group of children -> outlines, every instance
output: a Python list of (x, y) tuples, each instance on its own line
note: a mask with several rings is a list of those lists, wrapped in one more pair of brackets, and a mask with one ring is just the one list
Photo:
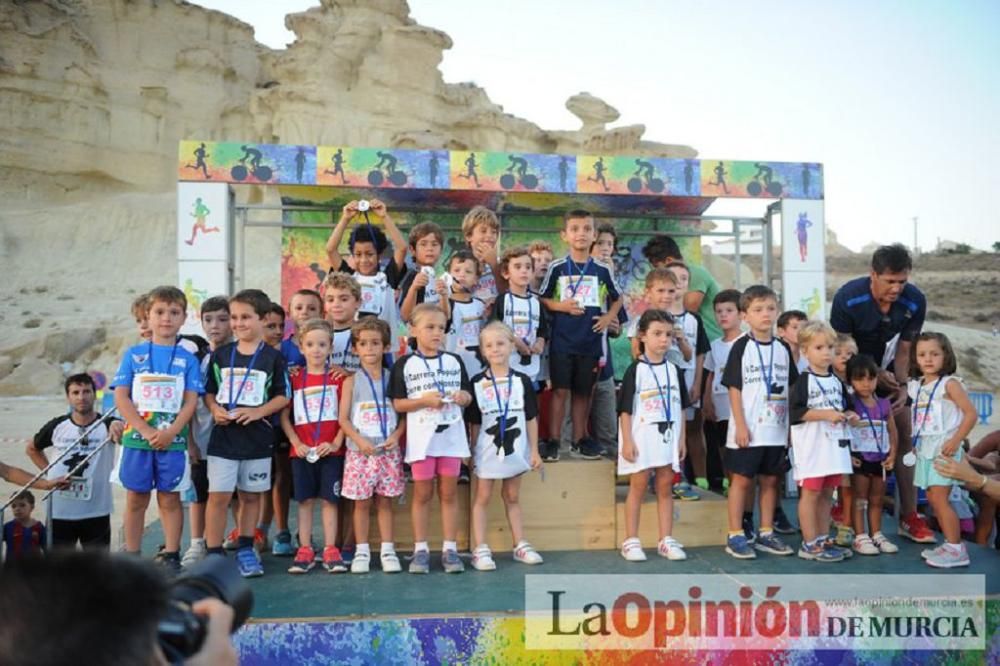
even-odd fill
[[(430, 571), (429, 507), (437, 487), (444, 539), (440, 563), (446, 573), (464, 571), (457, 550), (458, 518), (457, 485), (464, 460), (471, 460), (477, 483), (472, 505), (473, 567), (482, 571), (496, 568), (486, 537), (486, 515), (495, 480), (499, 479), (516, 561), (535, 565), (543, 559), (524, 537), (519, 491), (523, 474), (557, 458), (567, 409), (572, 448), (583, 458), (599, 458), (603, 452), (590, 433), (617, 431), (618, 472), (630, 476), (622, 557), (632, 562), (646, 559), (637, 532), (642, 497), (652, 481), (657, 497), (660, 555), (676, 561), (687, 556), (671, 534), (673, 498), (695, 494), (675, 483), (687, 457), (697, 485), (708, 489), (713, 458), (722, 452), (730, 531), (726, 551), (738, 558), (755, 557), (755, 550), (783, 555), (794, 552), (777, 537), (779, 481), (790, 461), (801, 490), (802, 558), (837, 561), (851, 553), (827, 541), (833, 491), (848, 474), (855, 499), (845, 512), (861, 534), (866, 514), (872, 531), (854, 539), (854, 549), (867, 555), (896, 550), (879, 529), (885, 472), (892, 469), (896, 437), (888, 401), (875, 395), (877, 368), (864, 356), (839, 364), (837, 335), (826, 324), (784, 314), (777, 327), (791, 342), (772, 336), (778, 306), (774, 292), (763, 286), (720, 292), (713, 303), (723, 337), (709, 345), (703, 322), (682, 305), (690, 270), (680, 261), (653, 270), (646, 276), (646, 311), (627, 328), (633, 359), (616, 397), (608, 338), (619, 334), (627, 320), (610, 261), (616, 234), (584, 211), (566, 213), (561, 234), (569, 255), (554, 260), (551, 248), (542, 242), (497, 253), (499, 222), (490, 210), (476, 206), (461, 225), (467, 245), (447, 258), (442, 276), (435, 273), (445, 240), (440, 227), (427, 221), (413, 226), (406, 244), (383, 203), (347, 203), (327, 245), (332, 270), (319, 291), (300, 289), (289, 301), (292, 336), (283, 340), (285, 311), (257, 289), (209, 299), (200, 306), (206, 346), (178, 336), (187, 306), (182, 291), (161, 286), (143, 297), (135, 311), (144, 340), (127, 351), (112, 385), (120, 413), (127, 423), (116, 477), (129, 490), (125, 524), (126, 549), (138, 553), (146, 507), (155, 488), (165, 542), (158, 559), (173, 569), (180, 568), (181, 492), (189, 487), (192, 543), (183, 559), (185, 565), (233, 546), (244, 577), (264, 573), (255, 545), (264, 547), (272, 513), (279, 527), (273, 553), (293, 556), (290, 573), (308, 573), (318, 559), (330, 573), (370, 571), (369, 521), (373, 503), (381, 537), (380, 566), (387, 573), (402, 571), (392, 538), (392, 504), (412, 478), (413, 574)], [(962, 562), (960, 541), (940, 503), (937, 477), (926, 466), (940, 448), (949, 455), (968, 430), (965, 393), (954, 380), (954, 355), (941, 335), (917, 341), (913, 365), (932, 389), (911, 388), (919, 423), (918, 473), (941, 520), (948, 544), (926, 555), (930, 564)], [(355, 548), (349, 566), (343, 554), (342, 511), (351, 504)], [(287, 523), (289, 494), (298, 502), (298, 549), (292, 548)], [(319, 502), (324, 544), (319, 558), (313, 548), (312, 519)], [(409, 344), (398, 359), (395, 335), (398, 321), (408, 322)], [(348, 261), (338, 253), (342, 237), (360, 213), (366, 220), (350, 230)], [(238, 526), (227, 540), (224, 534), (230, 506)], [(759, 492), (760, 529), (753, 528), (752, 507)], [(392, 240), (392, 255), (383, 268), (380, 259)]]

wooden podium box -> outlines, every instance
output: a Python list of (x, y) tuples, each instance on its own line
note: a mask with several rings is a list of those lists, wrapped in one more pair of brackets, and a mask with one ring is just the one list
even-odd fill
[[(591, 461), (564, 459), (559, 462), (544, 464), (544, 482), (541, 472), (529, 472), (522, 477), (520, 496), (525, 537), (544, 557), (545, 551), (562, 550), (599, 550), (616, 548), (615, 538), (614, 485), (615, 481), (614, 462), (607, 460)], [(512, 541), (500, 492), (502, 481), (496, 480), (487, 514), (486, 542), (494, 552), (511, 552)], [(476, 491), (476, 479), (472, 481), (471, 491), (473, 498)], [(471, 534), (471, 514), (468, 527)]]
[[(675, 499), (673, 503), (674, 516), (672, 536), (685, 547), (704, 546), (725, 546), (728, 529), (727, 506), (726, 498), (716, 493), (705, 491), (697, 487), (691, 487), (701, 498), (697, 501), (682, 501)], [(647, 492), (644, 496), (640, 512), (639, 537), (644, 548), (654, 548), (658, 542), (658, 522), (656, 496), (651, 492)], [(626, 539), (625, 502), (628, 491), (628, 486), (616, 487), (616, 548)]]
[[(412, 551), (414, 542), (411, 516), (412, 498), (415, 487), (413, 483), (406, 483), (402, 504), (399, 497), (393, 500), (393, 521), (394, 541), (398, 551), (405, 552)], [(470, 484), (459, 484), (457, 488), (458, 505), (457, 520), (458, 525), (457, 544), (459, 552), (469, 550), (470, 504)], [(440, 502), (436, 489), (430, 505), (428, 528), (428, 543), (432, 552), (436, 552), (440, 550), (443, 539)], [(380, 538), (373, 501), (369, 530), (370, 540), (374, 553)]]

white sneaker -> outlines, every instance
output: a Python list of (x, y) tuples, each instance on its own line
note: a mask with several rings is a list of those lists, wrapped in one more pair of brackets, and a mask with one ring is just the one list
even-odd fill
[(970, 562), (967, 550), (964, 544), (959, 544), (958, 547), (950, 545), (941, 549), (926, 559), (926, 563), (930, 566), (937, 568), (950, 568), (968, 566)]
[(893, 554), (898, 553), (898, 547), (887, 539), (882, 532), (877, 532), (872, 538), (873, 543), (879, 550), (882, 554)]
[(854, 539), (852, 547), (855, 552), (864, 555), (879, 555), (881, 551), (874, 543), (872, 538), (866, 534), (860, 534)]
[(543, 563), (543, 558), (528, 542), (523, 541), (518, 543), (514, 550), (513, 557), (515, 561), (530, 565), (535, 565)]
[(181, 566), (184, 568), (189, 568), (206, 557), (207, 553), (207, 547), (204, 540), (192, 540), (190, 546), (185, 552), (181, 560)]
[(631, 562), (639, 562), (646, 561), (647, 557), (642, 549), (640, 540), (637, 538), (629, 538), (624, 541), (621, 547), (621, 554), (624, 559)]
[(921, 551), (921, 557), (925, 560), (938, 554), (944, 548), (944, 544), (941, 544), (936, 547), (932, 549), (925, 549)]
[(368, 573), (370, 570), (370, 553), (367, 552), (363, 553), (356, 552), (350, 566), (350, 573), (361, 574)]
[(665, 537), (659, 542), (657, 550), (659, 555), (673, 561), (685, 560), (687, 557), (682, 545), (678, 541), (671, 537)]
[(395, 551), (381, 552), (380, 559), (381, 567), (384, 573), (399, 573), (402, 569), (399, 559)]
[(483, 544), (475, 548), (472, 554), (471, 564), (477, 571), (492, 571), (496, 570), (496, 565), (490, 549), (487, 545)]

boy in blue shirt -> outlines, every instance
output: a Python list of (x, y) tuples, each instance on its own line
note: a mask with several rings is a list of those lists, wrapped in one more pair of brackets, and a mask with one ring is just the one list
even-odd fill
[(554, 391), (551, 413), (551, 433), (558, 433), (563, 420), (566, 399), (571, 395), (571, 418), (573, 426), (573, 449), (584, 459), (598, 459), (601, 455), (601, 447), (586, 435), (589, 402), (599, 371), (599, 362), (603, 353), (603, 334), (616, 320), (623, 301), (612, 277), (611, 268), (605, 263), (590, 256), (591, 248), (596, 240), (595, 220), (588, 211), (574, 210), (565, 215), (561, 238), (569, 247), (569, 256), (551, 262), (541, 288), (542, 303), (552, 315), (550, 354), (550, 376)]
[(189, 477), (188, 455), (196, 455), (197, 448), (189, 435), (188, 426), (203, 388), (198, 359), (179, 344), (178, 333), (186, 317), (187, 300), (181, 289), (161, 285), (147, 294), (147, 320), (151, 338), (131, 347), (125, 354), (111, 385), (115, 393), (115, 404), (127, 425), (122, 437), (122, 449), (118, 476), (127, 493), (124, 527), (126, 552), (139, 554), (145, 514), (153, 488), (157, 490), (157, 502), (166, 546), (156, 559), (174, 572), (180, 570), (179, 550), (183, 521), (179, 490)]

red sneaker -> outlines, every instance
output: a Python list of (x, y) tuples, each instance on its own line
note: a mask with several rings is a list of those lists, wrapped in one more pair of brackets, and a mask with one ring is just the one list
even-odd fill
[(266, 551), (269, 545), (267, 535), (259, 528), (255, 528), (254, 535), (254, 547), (257, 551), (259, 553)]
[(902, 518), (899, 524), (898, 534), (918, 543), (935, 543), (936, 539), (933, 532), (929, 529), (921, 516), (917, 512), (913, 512)]
[(334, 546), (325, 546), (323, 552), (323, 565), (329, 573), (342, 573), (347, 571), (348, 569), (342, 558), (340, 551)]
[(838, 503), (833, 506), (831, 510), (831, 519), (835, 526), (843, 524), (843, 509), (841, 505), (838, 500)]
[(223, 546), (225, 550), (236, 550), (238, 547), (239, 532), (238, 528), (234, 528), (226, 537), (224, 541)]

